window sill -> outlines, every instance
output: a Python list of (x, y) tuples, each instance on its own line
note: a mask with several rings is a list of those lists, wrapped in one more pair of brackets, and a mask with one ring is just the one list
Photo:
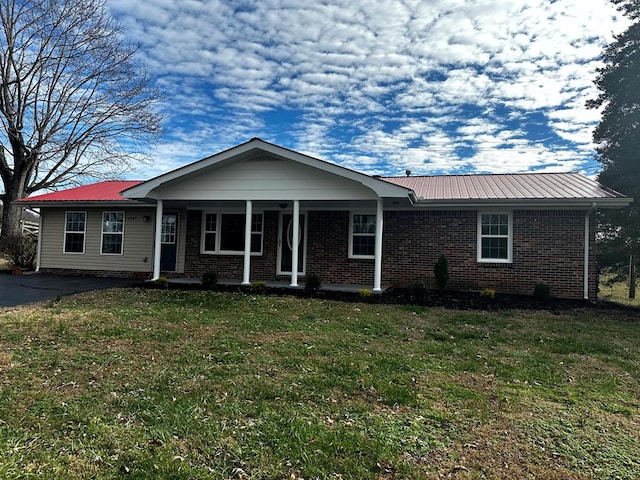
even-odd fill
[(477, 264), (481, 267), (488, 268), (512, 268), (514, 265), (512, 261), (494, 261), (482, 260), (478, 260)]

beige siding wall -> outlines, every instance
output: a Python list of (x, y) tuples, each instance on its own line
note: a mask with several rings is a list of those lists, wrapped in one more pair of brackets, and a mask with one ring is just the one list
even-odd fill
[[(153, 272), (154, 209), (142, 207), (125, 209), (111, 208), (42, 208), (41, 253), (40, 268), (50, 268), (113, 271), (144, 272)], [(101, 249), (102, 211), (125, 211), (123, 255), (101, 255)], [(65, 211), (87, 211), (85, 250), (83, 254), (64, 253)], [(146, 222), (144, 216), (149, 217)]]
[(177, 253), (176, 272), (180, 273), (184, 273), (185, 265), (185, 252), (187, 229), (187, 209), (183, 209), (178, 211), (179, 215), (178, 220), (178, 236)]
[(359, 183), (294, 162), (269, 158), (238, 162), (209, 171), (199, 172), (198, 176), (191, 177), (157, 190), (158, 198), (188, 200), (280, 200), (284, 199), (313, 200), (344, 200), (373, 199), (377, 198), (373, 191)]

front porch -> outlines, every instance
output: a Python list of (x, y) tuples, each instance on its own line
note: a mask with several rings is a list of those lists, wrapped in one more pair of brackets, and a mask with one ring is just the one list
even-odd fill
[[(158, 201), (155, 247), (153, 278), (161, 276), (174, 277), (176, 282), (195, 283), (206, 273), (213, 272), (228, 285), (250, 286), (258, 281), (272, 287), (303, 288), (309, 275), (318, 276), (325, 290), (357, 292), (362, 289), (382, 293), (383, 199), (378, 200), (352, 201), (346, 206), (340, 202), (300, 201), (192, 202)], [(166, 262), (166, 252), (174, 256), (170, 262)], [(180, 269), (164, 268), (173, 264)]]
[[(313, 274), (330, 283), (367, 284), (372, 291), (382, 292), (383, 209), (412, 207), (415, 197), (412, 190), (254, 138), (250, 141), (139, 184), (122, 192), (124, 197), (156, 205), (153, 268), (153, 279), (158, 278), (163, 271), (180, 273), (187, 277), (198, 277), (207, 271), (215, 272), (219, 278), (232, 278), (247, 286), (256, 281), (287, 281), (290, 287), (297, 288), (306, 275)], [(332, 225), (324, 225), (325, 233), (318, 229), (310, 217), (313, 212), (346, 212), (347, 225), (341, 224), (339, 233)], [(186, 232), (183, 248), (184, 268), (180, 269), (180, 244), (174, 245), (179, 232)], [(187, 228), (180, 231), (179, 223), (184, 211)], [(163, 258), (163, 250), (172, 256)], [(339, 248), (339, 254), (330, 250)], [(336, 236), (327, 235), (328, 230)]]

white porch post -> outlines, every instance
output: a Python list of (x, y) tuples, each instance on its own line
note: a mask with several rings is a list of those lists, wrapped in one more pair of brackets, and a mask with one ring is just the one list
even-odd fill
[(293, 215), (292, 238), (291, 251), (292, 249), (292, 262), (291, 287), (298, 287), (298, 261), (299, 219), (299, 201), (295, 200), (293, 203)]
[(252, 201), (247, 199), (246, 203), (245, 218), (245, 234), (244, 257), (243, 278), (242, 285), (251, 285), (250, 278), (251, 238), (252, 216)]
[(376, 220), (375, 243), (375, 247), (374, 254), (375, 258), (374, 263), (374, 281), (373, 292), (381, 293), (381, 290), (382, 249), (383, 243), (383, 199), (378, 199), (377, 203)]
[(162, 228), (163, 206), (163, 200), (157, 200), (156, 216), (155, 229), (154, 252), (153, 275), (152, 280), (156, 280), (160, 277), (161, 269), (161, 262)]

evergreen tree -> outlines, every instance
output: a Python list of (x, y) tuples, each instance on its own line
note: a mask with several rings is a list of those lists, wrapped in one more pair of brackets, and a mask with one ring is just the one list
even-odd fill
[[(630, 259), (638, 258), (640, 251), (640, 0), (611, 0), (631, 21), (630, 26), (623, 32), (615, 37), (613, 42), (604, 49), (603, 56), (604, 67), (600, 68), (595, 82), (600, 91), (599, 96), (586, 104), (591, 108), (602, 108), (602, 117), (593, 134), (594, 141), (597, 145), (598, 159), (603, 166), (598, 178), (599, 182), (608, 187), (634, 198), (633, 204), (623, 209), (603, 211), (600, 217), (607, 235), (604, 241), (615, 241), (621, 243), (627, 251)], [(634, 285), (630, 284), (630, 298), (635, 295)]]

